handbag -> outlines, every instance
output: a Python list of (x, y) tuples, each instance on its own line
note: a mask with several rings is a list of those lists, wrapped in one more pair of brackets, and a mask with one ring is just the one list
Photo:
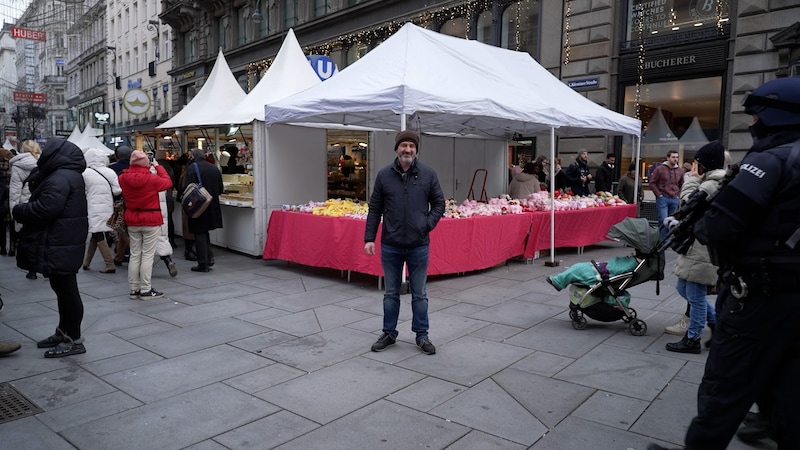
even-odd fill
[(110, 228), (118, 232), (127, 233), (127, 225), (124, 218), (125, 210), (125, 203), (124, 198), (120, 196), (119, 198), (114, 200), (113, 205), (113, 211), (106, 223)]
[(101, 172), (96, 169), (92, 168), (106, 180), (109, 186), (112, 197), (113, 210), (111, 216), (107, 219), (106, 225), (113, 230), (118, 232), (127, 233), (127, 227), (124, 216), (125, 210), (125, 202), (123, 196), (113, 196), (113, 188), (109, 180)]
[(189, 218), (197, 218), (204, 213), (212, 201), (213, 197), (202, 184), (200, 173), (196, 163), (193, 164), (197, 177), (197, 183), (190, 183), (185, 189), (182, 195), (181, 203), (183, 211)]

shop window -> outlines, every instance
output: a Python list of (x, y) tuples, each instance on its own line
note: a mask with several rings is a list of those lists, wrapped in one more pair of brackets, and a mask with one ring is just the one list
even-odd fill
[(476, 40), (483, 43), (491, 45), (493, 44), (492, 31), (492, 24), (493, 16), (491, 11), (483, 11), (479, 16), (477, 22), (476, 36)]
[(528, 0), (513, 3), (503, 11), (501, 25), (502, 29), (501, 40), (501, 47), (513, 50), (527, 52), (535, 58), (538, 52), (538, 44), (539, 16), (538, 11), (539, 5), (537, 1)]
[(360, 132), (333, 130), (327, 130), (327, 157), (328, 199), (352, 199), (362, 201), (367, 201), (366, 189), (367, 181), (368, 132)]
[(467, 21), (462, 17), (458, 17), (453, 19), (449, 20), (442, 25), (439, 31), (442, 34), (463, 38), (467, 38)]
[(633, 41), (643, 39), (663, 38), (665, 36), (697, 32), (698, 30), (713, 29), (728, 23), (729, 5), (728, 0), (629, 0), (627, 12), (627, 41)]
[[(642, 132), (640, 172), (645, 180), (651, 171), (653, 164), (662, 162), (668, 151), (678, 150), (680, 163), (693, 161), (696, 150), (706, 143), (720, 138), (720, 115), (722, 94), (722, 77), (717, 77), (704, 78), (647, 84), (639, 87), (640, 96), (638, 110), (643, 128)], [(637, 109), (636, 98), (637, 86), (625, 86), (625, 115), (636, 117)], [(635, 150), (631, 147), (630, 139), (626, 139), (622, 152), (623, 159), (621, 167), (627, 167)]]

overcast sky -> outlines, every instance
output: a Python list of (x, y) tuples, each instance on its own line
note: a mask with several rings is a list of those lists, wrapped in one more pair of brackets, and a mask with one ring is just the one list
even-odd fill
[(15, 23), (17, 18), (19, 18), (25, 10), (30, 2), (30, 0), (0, 0), (0, 23), (4, 22)]

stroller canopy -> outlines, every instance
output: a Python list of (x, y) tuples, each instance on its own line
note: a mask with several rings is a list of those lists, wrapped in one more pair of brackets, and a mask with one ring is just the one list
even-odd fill
[(612, 226), (606, 236), (611, 239), (624, 242), (633, 247), (640, 252), (646, 254), (652, 253), (658, 245), (660, 238), (658, 228), (650, 225), (646, 218), (635, 218), (627, 217), (620, 222)]

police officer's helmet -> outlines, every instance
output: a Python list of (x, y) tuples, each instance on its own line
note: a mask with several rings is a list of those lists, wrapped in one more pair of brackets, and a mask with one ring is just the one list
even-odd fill
[(800, 77), (788, 77), (775, 79), (764, 84), (745, 97), (742, 103), (745, 108), (745, 112), (749, 114), (758, 114), (760, 120), (766, 127), (782, 127), (800, 125)]

